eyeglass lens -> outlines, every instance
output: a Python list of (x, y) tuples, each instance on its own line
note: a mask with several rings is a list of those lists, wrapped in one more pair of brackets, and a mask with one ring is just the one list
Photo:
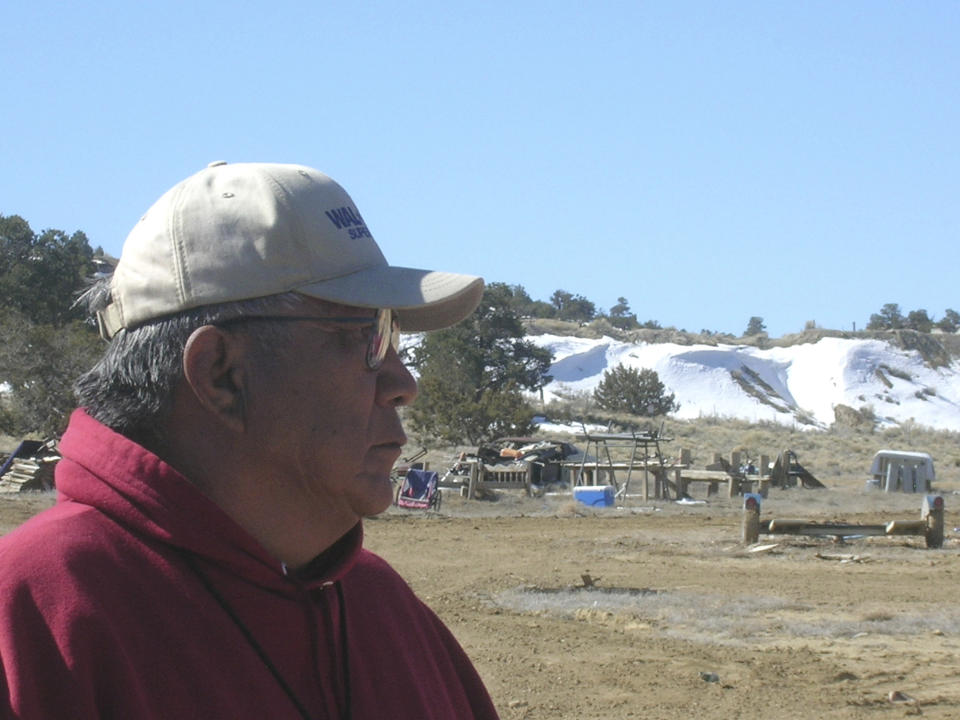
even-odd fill
[(379, 309), (376, 318), (376, 328), (368, 346), (366, 362), (371, 371), (379, 369), (391, 347), (396, 351), (399, 347), (400, 330), (398, 322), (391, 309)]

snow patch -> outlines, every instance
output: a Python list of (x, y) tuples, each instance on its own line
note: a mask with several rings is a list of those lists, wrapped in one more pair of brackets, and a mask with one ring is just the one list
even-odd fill
[(839, 403), (858, 409), (870, 406), (882, 424), (897, 424), (909, 421), (939, 429), (960, 431), (960, 379), (957, 364), (935, 370), (927, 366), (918, 352), (900, 350), (879, 340), (824, 338), (815, 343), (765, 349), (739, 345), (629, 344), (607, 337), (594, 340), (546, 334), (528, 337), (532, 342), (555, 353), (550, 373), (554, 380), (543, 389), (546, 402), (570, 393), (592, 393), (607, 370), (622, 364), (631, 368), (653, 368), (681, 406), (674, 416), (683, 420), (706, 416), (737, 418), (752, 422), (771, 421), (801, 427), (827, 427), (835, 421), (834, 409)]

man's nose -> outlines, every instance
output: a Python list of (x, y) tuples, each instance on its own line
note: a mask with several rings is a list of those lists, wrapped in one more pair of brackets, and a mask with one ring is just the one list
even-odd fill
[(418, 391), (416, 380), (401, 360), (397, 352), (391, 347), (378, 373), (377, 384), (378, 401), (383, 404), (397, 407), (410, 405), (416, 397)]

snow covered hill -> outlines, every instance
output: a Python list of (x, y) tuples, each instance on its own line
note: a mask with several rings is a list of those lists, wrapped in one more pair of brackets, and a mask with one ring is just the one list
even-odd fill
[(835, 421), (834, 408), (841, 404), (858, 410), (869, 406), (882, 426), (911, 421), (937, 429), (960, 431), (960, 364), (956, 363), (933, 370), (916, 351), (903, 351), (881, 340), (823, 337), (817, 342), (765, 349), (744, 345), (629, 344), (608, 337), (592, 339), (545, 334), (527, 336), (533, 342), (554, 352), (553, 381), (543, 391), (547, 402), (563, 393), (591, 392), (601, 380), (605, 371), (620, 364), (638, 368), (652, 368), (680, 404), (676, 418), (711, 416), (738, 418), (753, 422), (768, 420), (800, 427), (825, 428)]

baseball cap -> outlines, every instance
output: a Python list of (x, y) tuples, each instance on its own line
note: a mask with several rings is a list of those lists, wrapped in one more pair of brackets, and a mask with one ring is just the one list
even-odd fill
[(111, 304), (97, 314), (103, 336), (109, 338), (122, 328), (131, 329), (153, 319), (195, 307), (261, 297), (290, 291), (346, 305), (397, 310), (405, 331), (428, 331), (450, 326), (467, 317), (479, 303), (484, 287), (481, 277), (389, 265), (359, 211), (345, 190), (328, 176), (312, 168), (294, 164), (216, 162), (171, 188), (149, 209), (127, 237), (111, 282)]

